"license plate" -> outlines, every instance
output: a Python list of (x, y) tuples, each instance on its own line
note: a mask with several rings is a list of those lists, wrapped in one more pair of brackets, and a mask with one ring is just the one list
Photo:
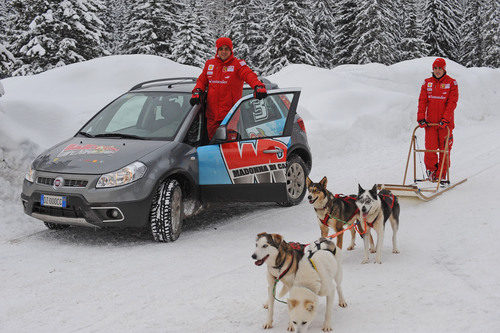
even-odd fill
[(45, 195), (41, 195), (41, 206), (45, 206), (58, 207), (66, 208), (67, 207), (67, 203), (66, 196), (59, 196)]

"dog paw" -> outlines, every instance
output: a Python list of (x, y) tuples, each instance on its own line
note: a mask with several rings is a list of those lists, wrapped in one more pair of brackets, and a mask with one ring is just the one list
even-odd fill
[(401, 252), (397, 249), (393, 249), (392, 253), (393, 252), (394, 254), (398, 254)]
[(273, 327), (272, 324), (272, 322), (268, 322), (264, 324), (263, 327), (265, 329), (269, 329)]
[(346, 249), (349, 251), (352, 251), (354, 248), (354, 246), (350, 246)]
[(343, 300), (341, 301), (339, 301), (339, 306), (343, 308), (347, 307), (347, 303)]
[(322, 330), (325, 332), (329, 332), (333, 331), (333, 329), (330, 324), (324, 324)]
[(268, 303), (264, 303), (263, 306), (264, 309), (268, 309), (269, 305), (268, 307)]
[(363, 259), (361, 263), (362, 264), (367, 264), (369, 261), (369, 259)]
[(382, 261), (380, 260), (376, 260), (375, 263), (380, 264), (382, 264)]
[(294, 327), (292, 323), (289, 323), (287, 330), (287, 331), (292, 332), (294, 331)]

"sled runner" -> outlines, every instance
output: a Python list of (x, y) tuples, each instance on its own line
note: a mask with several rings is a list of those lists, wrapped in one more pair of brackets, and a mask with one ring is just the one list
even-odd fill
[[(398, 196), (413, 196), (425, 201), (428, 201), (455, 187), (456, 186), (465, 182), (467, 178), (461, 180), (453, 183), (450, 182), (449, 165), (449, 148), (448, 144), (450, 132), (449, 127), (444, 150), (434, 150), (418, 149), (416, 132), (419, 126), (416, 126), (412, 134), (402, 185), (398, 184), (378, 184), (377, 186), (379, 190), (383, 188), (389, 190)], [(444, 161), (439, 169), (439, 177), (437, 182), (431, 182), (425, 177), (421, 179), (417, 179), (417, 153), (424, 153), (429, 152), (443, 153), (444, 157)], [(407, 184), (407, 178), (410, 161), (412, 154), (413, 156), (413, 184)], [(429, 123), (428, 126), (439, 126), (437, 123)], [(446, 173), (444, 169), (446, 166)], [(444, 173), (446, 176), (442, 177)]]

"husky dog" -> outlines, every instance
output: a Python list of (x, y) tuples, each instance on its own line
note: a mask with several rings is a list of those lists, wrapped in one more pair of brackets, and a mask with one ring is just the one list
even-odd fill
[[(371, 254), (376, 252), (376, 263), (381, 264), (381, 260), (382, 248), (384, 236), (385, 224), (389, 218), (393, 232), (392, 240), (393, 246), (393, 253), (399, 253), (397, 246), (397, 233), (399, 226), (399, 218), (400, 208), (397, 197), (393, 195), (390, 191), (384, 189), (377, 193), (377, 184), (370, 190), (365, 190), (358, 184), (359, 189), (358, 196), (356, 203), (359, 209), (361, 217), (360, 227), (359, 229), (371, 236), (370, 232), (373, 227), (377, 234), (377, 240), (376, 249), (373, 248), (373, 243), (370, 249)], [(364, 245), (364, 258), (362, 263), (367, 263), (369, 260), (368, 247), (368, 237), (363, 233)]]
[[(283, 286), (280, 293), (277, 297), (282, 298), (289, 290), (293, 283), (299, 262), (303, 255), (303, 250), (295, 243), (288, 243), (284, 241), (281, 235), (276, 234), (261, 233), (257, 235), (255, 251), (251, 257), (255, 260), (255, 265), (260, 266), (265, 263), (267, 264), (268, 298), (264, 307), (268, 309), (266, 322), (263, 326), (265, 329), (272, 328), (273, 315), (274, 309), (274, 298), (273, 291), (275, 287), (275, 283), (276, 279), (282, 282)], [(294, 330), (290, 321), (288, 330)]]
[[(309, 203), (313, 205), (319, 221), (318, 221), (321, 232), (321, 237), (327, 237), (328, 233), (329, 227), (333, 229), (337, 232), (343, 230), (345, 226), (350, 225), (359, 218), (359, 211), (355, 203), (357, 195), (344, 196), (334, 195), (327, 189), (327, 177), (323, 177), (319, 183), (315, 183), (307, 176), (306, 183), (309, 193), (308, 197)], [(356, 233), (353, 227), (351, 230), (351, 243), (347, 250), (352, 250), (355, 246), (355, 237)], [(337, 247), (342, 249), (343, 243), (343, 234), (337, 235)], [(344, 220), (347, 224), (343, 223)]]
[[(321, 238), (313, 244), (313, 249), (309, 252), (310, 244), (306, 249), (306, 255), (300, 260), (293, 285), (289, 293), (288, 304), (288, 308), (289, 316), (295, 330), (299, 333), (307, 332), (310, 325), (315, 316), (316, 310), (318, 306), (318, 296), (326, 296), (326, 307), (325, 318), (323, 326), (323, 331), (332, 331), (332, 317), (333, 303), (335, 296), (335, 289), (339, 297), (339, 306), (346, 307), (347, 305), (344, 298), (341, 286), (342, 276), (341, 251), (338, 250), (333, 242), (324, 238)], [(319, 241), (319, 247), (316, 245)]]

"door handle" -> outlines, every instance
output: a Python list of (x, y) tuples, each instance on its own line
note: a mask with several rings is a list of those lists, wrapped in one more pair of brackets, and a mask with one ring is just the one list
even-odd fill
[(281, 153), (284, 151), (281, 149), (276, 147), (272, 147), (275, 149), (268, 149), (263, 151), (263, 153), (270, 154), (274, 154)]

